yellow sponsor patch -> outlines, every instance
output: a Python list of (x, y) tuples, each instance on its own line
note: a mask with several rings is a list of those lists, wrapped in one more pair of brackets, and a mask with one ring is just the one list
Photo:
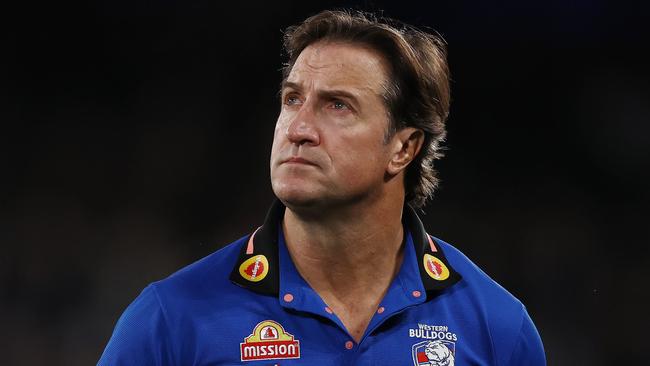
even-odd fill
[(424, 254), (423, 261), (424, 267), (428, 275), (432, 278), (436, 280), (441, 281), (445, 280), (449, 277), (450, 273), (447, 267), (441, 260), (434, 256), (429, 254)]
[(263, 255), (255, 255), (242, 263), (239, 268), (239, 272), (242, 277), (249, 281), (254, 282), (258, 282), (264, 279), (268, 273), (269, 269), (269, 264), (267, 258)]

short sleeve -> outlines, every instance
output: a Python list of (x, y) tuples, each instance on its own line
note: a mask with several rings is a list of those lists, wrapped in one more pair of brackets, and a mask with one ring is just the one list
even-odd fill
[(143, 366), (154, 365), (168, 365), (172, 364), (171, 360), (169, 331), (154, 285), (150, 285), (128, 306), (116, 324), (114, 331), (98, 363), (99, 366), (118, 366), (139, 365)]
[(509, 361), (506, 365), (513, 366), (546, 366), (546, 360), (543, 345), (539, 334), (533, 322), (528, 313), (524, 309), (522, 325), (520, 332)]

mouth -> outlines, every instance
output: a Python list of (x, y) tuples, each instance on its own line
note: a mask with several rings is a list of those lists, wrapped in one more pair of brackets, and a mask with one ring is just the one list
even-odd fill
[(316, 164), (306, 159), (299, 157), (291, 157), (281, 162), (284, 164), (292, 164), (309, 165), (316, 166)]

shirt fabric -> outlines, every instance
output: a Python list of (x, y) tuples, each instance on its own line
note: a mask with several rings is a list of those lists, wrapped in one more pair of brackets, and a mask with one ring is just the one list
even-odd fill
[(537, 366), (546, 365), (544, 351), (538, 332), (522, 303), (491, 279), (458, 250), (446, 242), (428, 235), (416, 214), (408, 205), (404, 207), (403, 224), (405, 229), (403, 263), (359, 343), (355, 342), (337, 316), (299, 274), (288, 252), (281, 227), (285, 207), (277, 200), (262, 226), (252, 234), (242, 238), (163, 280), (150, 284), (128, 307), (119, 320), (98, 365), (297, 365), (424, 366), (498, 365)]

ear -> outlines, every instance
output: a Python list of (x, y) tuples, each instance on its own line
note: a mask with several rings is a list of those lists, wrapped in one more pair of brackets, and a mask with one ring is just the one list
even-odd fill
[(390, 143), (392, 146), (392, 155), (387, 168), (387, 173), (391, 175), (396, 175), (403, 171), (416, 156), (420, 151), (424, 142), (424, 134), (422, 130), (411, 127), (406, 127), (396, 132)]

